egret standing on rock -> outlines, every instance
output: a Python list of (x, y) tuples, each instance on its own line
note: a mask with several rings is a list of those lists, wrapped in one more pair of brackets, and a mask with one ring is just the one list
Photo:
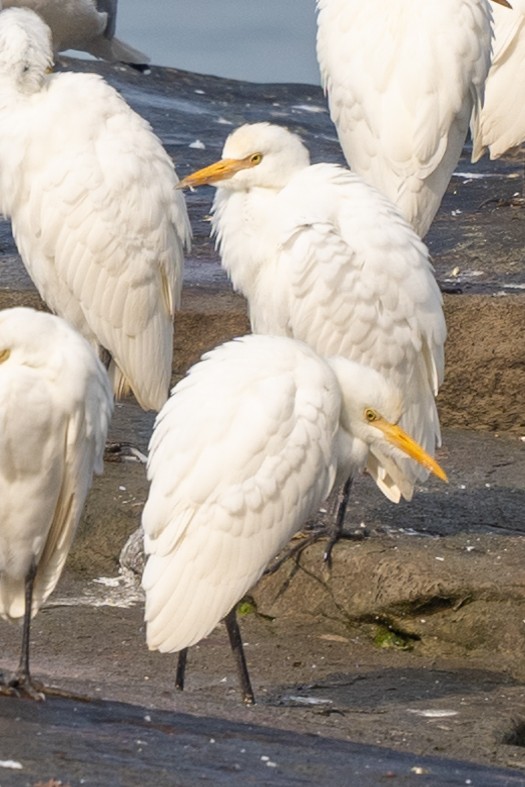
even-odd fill
[[(371, 0), (317, 0), (318, 10), (317, 55), (331, 113), (345, 157), (351, 169), (390, 198), (422, 238), (426, 234), (438, 209), (462, 150), (470, 124), (474, 140), (478, 134), (485, 79), (489, 71), (491, 52), (491, 7), (488, 0)], [(502, 5), (510, 5), (504, 0), (494, 0)]]
[(397, 390), (377, 372), (339, 357), (326, 362), (304, 343), (284, 337), (254, 335), (228, 342), (204, 356), (172, 391), (172, 396), (157, 417), (148, 459), (148, 475), (151, 485), (143, 516), (147, 560), (142, 582), (146, 595), (147, 642), (150, 648), (166, 652), (183, 651), (205, 637), (224, 618), (237, 659), (245, 702), (254, 702), (235, 616), (235, 605), (259, 579), (267, 565), (311, 515), (315, 513), (337, 479), (344, 480), (354, 471), (363, 469), (370, 455), (375, 457), (403, 487), (402, 458), (406, 453), (442, 478), (447, 479), (439, 465), (396, 425), (401, 414), (402, 398)]
[(49, 73), (52, 55), (49, 29), (35, 12), (24, 9), (10, 9), (0, 13), (0, 212), (11, 219), (15, 240), (26, 267), (39, 292), (52, 311), (64, 317), (90, 341), (111, 355), (109, 370), (117, 396), (131, 389), (142, 408), (159, 410), (168, 397), (171, 374), (174, 312), (179, 303), (182, 283), (183, 249), (190, 241), (189, 219), (172, 162), (147, 122), (133, 112), (120, 95), (95, 74)]
[[(399, 424), (431, 455), (440, 439), (439, 421), (434, 396), (443, 377), (445, 329), (441, 295), (432, 271), (427, 249), (389, 200), (346, 169), (327, 164), (310, 165), (309, 153), (298, 137), (284, 128), (266, 123), (241, 126), (226, 139), (222, 160), (184, 178), (180, 186), (195, 187), (209, 182), (217, 186), (212, 219), (223, 263), (235, 287), (247, 296), (253, 332), (287, 335), (307, 342), (322, 356), (341, 355), (375, 369), (400, 391), (403, 404)], [(401, 496), (411, 499), (416, 481), (427, 476), (423, 468), (406, 459), (402, 487), (372, 455), (366, 467), (386, 497), (398, 503)]]
[(94, 472), (101, 473), (105, 440), (113, 405), (111, 390), (106, 371), (87, 342), (61, 318), (24, 308), (0, 310), (0, 617), (9, 620), (23, 618), (23, 635), (20, 666), (10, 682), (0, 681), (0, 691), (20, 692), (37, 699), (43, 697), (33, 684), (29, 670), (30, 621), (53, 590), (60, 576), (74, 536)]
[(115, 37), (118, 0), (0, 0), (0, 8), (22, 7), (31, 9), (38, 13), (51, 29), (54, 51), (59, 52), (70, 49), (85, 51), (96, 57), (110, 61), (119, 61), (138, 66), (146, 66), (149, 61), (149, 57)]

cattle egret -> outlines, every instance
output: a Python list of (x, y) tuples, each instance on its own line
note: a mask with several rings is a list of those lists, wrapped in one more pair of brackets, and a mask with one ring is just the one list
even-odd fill
[(149, 126), (102, 78), (93, 74), (68, 73), (48, 74), (52, 61), (49, 29), (37, 14), (27, 9), (11, 9), (0, 12), (0, 212), (12, 220), (13, 233), (22, 259), (39, 292), (51, 310), (68, 320), (77, 330), (111, 357), (109, 371), (115, 393), (119, 396), (131, 389), (142, 408), (159, 410), (168, 397), (172, 367), (173, 316), (180, 299), (184, 246), (189, 244), (190, 228), (184, 200), (176, 188), (178, 180), (171, 160)]
[[(474, 139), (478, 135), (484, 83), (490, 66), (491, 48), (491, 4), (486, 0), (378, 0), (317, 0), (318, 12), (317, 55), (331, 113), (345, 157), (351, 169), (390, 198), (422, 238), (426, 234), (438, 209), (462, 150), (470, 124)], [(507, 6), (506, 0), (495, 0)]]
[(54, 589), (60, 576), (74, 536), (94, 472), (102, 473), (104, 445), (113, 404), (110, 384), (104, 368), (87, 342), (61, 318), (26, 308), (0, 310), (0, 616), (6, 620), (23, 619), (23, 633), (20, 664), (13, 678), (2, 684), (1, 690), (19, 692), (38, 699), (43, 697), (32, 681), (29, 667), (30, 621)]
[[(242, 665), (242, 642), (236, 630), (235, 605), (259, 579), (267, 565), (326, 498), (334, 482), (364, 468), (370, 455), (383, 465), (402, 488), (405, 481), (402, 457), (406, 454), (445, 480), (446, 476), (438, 464), (397, 425), (402, 409), (402, 397), (393, 385), (375, 371), (339, 357), (325, 361), (304, 343), (284, 337), (250, 335), (227, 343), (206, 354), (175, 387), (170, 398), (157, 417), (148, 460), (149, 495), (143, 513), (146, 561), (142, 582), (146, 597), (145, 615), (149, 648), (167, 652), (182, 651), (206, 637), (223, 617)], [(245, 665), (240, 672), (244, 701), (254, 701)]]

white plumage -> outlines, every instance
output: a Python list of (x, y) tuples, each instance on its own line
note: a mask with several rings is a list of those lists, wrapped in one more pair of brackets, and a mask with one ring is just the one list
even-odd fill
[(491, 10), (488, 0), (410, 0), (317, 0), (318, 10), (317, 55), (331, 113), (344, 154), (351, 169), (390, 198), (399, 208), (421, 237), (425, 235), (438, 209), (462, 150), (470, 123), (474, 139), (478, 134), (484, 84), (490, 66), (491, 46)]
[(375, 452), (400, 473), (401, 448), (413, 451), (413, 457), (444, 477), (440, 468), (412, 442), (378, 415), (396, 423), (400, 415), (402, 398), (397, 390), (376, 372), (341, 358), (326, 362), (304, 343), (283, 337), (252, 335), (224, 344), (203, 357), (179, 384), (158, 416), (150, 445), (148, 472), (151, 485), (143, 516), (147, 561), (143, 577), (146, 600), (147, 641), (150, 648), (174, 652), (190, 646), (206, 636), (258, 580), (267, 565), (310, 516), (316, 512), (337, 478), (344, 481), (351, 471), (362, 469), (370, 452)]
[(519, 145), (525, 141), (525, 81), (523, 77), (525, 70), (525, 0), (512, 0), (512, 9), (502, 8), (495, 6), (493, 10), (495, 36), (492, 62), (485, 88), (485, 95), (475, 159), (479, 158), (487, 147), (489, 150), (491, 159), (497, 158), (510, 149)]
[(30, 9), (38, 13), (50, 28), (52, 33), (54, 51), (59, 52), (70, 49), (88, 52), (96, 57), (111, 61), (120, 61), (132, 64), (143, 65), (149, 63), (149, 57), (115, 37), (117, 8), (118, 0), (0, 0), (0, 8), (22, 7)]
[[(223, 263), (235, 287), (248, 298), (252, 328), (257, 333), (283, 334), (305, 341), (324, 357), (339, 354), (377, 370), (402, 393), (404, 407), (399, 424), (432, 455), (441, 436), (434, 396), (443, 377), (445, 328), (441, 297), (425, 246), (389, 200), (344, 168), (326, 164), (310, 165), (308, 152), (297, 136), (283, 128), (264, 123), (240, 127), (226, 140), (221, 161), (184, 178), (181, 185), (194, 186), (210, 182), (217, 185), (212, 221)], [(417, 479), (426, 475), (424, 470), (407, 459), (402, 487), (371, 457), (366, 467), (380, 488), (391, 500), (410, 499)]]
[(0, 13), (0, 211), (12, 220), (14, 237), (23, 260), (39, 292), (51, 310), (67, 319), (91, 342), (106, 349), (112, 357), (110, 372), (117, 395), (130, 388), (143, 408), (158, 410), (167, 399), (171, 374), (174, 312), (179, 303), (182, 281), (183, 247), (189, 245), (190, 229), (184, 199), (176, 189), (178, 179), (171, 160), (147, 122), (130, 109), (120, 95), (96, 75), (67, 73), (47, 74), (52, 58), (48, 28), (37, 15), (27, 9), (11, 9)]
[(53, 590), (59, 578), (73, 539), (94, 472), (102, 473), (105, 441), (113, 405), (110, 385), (104, 368), (87, 342), (61, 318), (24, 308), (0, 310), (0, 616), (8, 620), (24, 617), (26, 584), (32, 571), (36, 569), (32, 589), (32, 610), (27, 610), (27, 615), (34, 615)]

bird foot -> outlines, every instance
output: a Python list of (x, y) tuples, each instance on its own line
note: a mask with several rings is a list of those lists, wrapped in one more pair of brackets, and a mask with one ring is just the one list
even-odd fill
[(18, 697), (30, 699), (36, 701), (41, 701), (45, 700), (44, 685), (32, 680), (29, 674), (18, 672), (6, 683), (0, 686), (0, 693)]
[(502, 207), (516, 207), (521, 208), (525, 207), (525, 196), (517, 194), (509, 198), (502, 198), (494, 197), (486, 200), (480, 204), (479, 209), (481, 209), (489, 205), (492, 205), (497, 208)]
[(286, 562), (293, 557), (297, 562), (299, 557), (306, 548), (313, 544), (326, 535), (325, 530), (321, 529), (308, 533), (301, 532), (295, 536), (293, 540), (299, 541), (292, 546), (288, 546), (265, 570), (263, 575), (270, 575), (274, 573)]
[(105, 447), (104, 456), (104, 460), (107, 462), (139, 462), (144, 465), (147, 463), (147, 456), (136, 447), (127, 442), (116, 442), (112, 443), (108, 442)]
[(298, 537), (300, 541), (286, 549), (264, 572), (265, 575), (270, 575), (274, 573), (287, 561), (293, 557), (297, 563), (300, 556), (304, 550), (321, 539), (327, 538), (327, 544), (323, 554), (323, 561), (330, 569), (332, 565), (332, 552), (335, 545), (340, 539), (360, 541), (364, 539), (367, 534), (365, 530), (356, 532), (342, 531), (334, 534), (329, 527), (321, 526), (307, 533), (301, 532)]
[(360, 541), (364, 540), (368, 534), (365, 530), (351, 532), (347, 531), (331, 532), (333, 533), (328, 532), (327, 542), (323, 556), (323, 561), (331, 571), (332, 565), (332, 551), (339, 540)]
[(42, 701), (49, 697), (58, 697), (73, 700), (77, 702), (92, 702), (92, 697), (86, 695), (78, 694), (52, 686), (46, 686), (23, 675), (16, 674), (10, 681), (4, 681), (0, 672), (0, 695), (11, 696), (19, 698), (26, 698), (38, 701)]

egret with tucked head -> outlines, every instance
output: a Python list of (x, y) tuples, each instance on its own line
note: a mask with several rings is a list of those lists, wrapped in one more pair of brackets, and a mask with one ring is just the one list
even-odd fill
[(259, 579), (268, 564), (309, 517), (315, 513), (335, 483), (364, 468), (372, 456), (387, 468), (393, 480), (403, 487), (405, 455), (445, 480), (446, 476), (438, 464), (398, 426), (402, 405), (402, 394), (378, 372), (340, 357), (325, 361), (304, 343), (284, 337), (252, 335), (226, 343), (204, 356), (172, 391), (172, 395), (157, 417), (148, 460), (149, 494), (143, 513), (146, 561), (142, 582), (146, 597), (147, 642), (150, 648), (166, 652), (182, 651), (177, 683), (182, 687), (186, 648), (205, 638), (223, 617), (237, 658), (244, 702), (254, 702), (235, 616), (235, 605)]
[(29, 665), (30, 639), (30, 621), (54, 589), (64, 566), (94, 474), (102, 472), (104, 445), (113, 406), (111, 388), (104, 368), (87, 342), (61, 318), (24, 308), (0, 310), (0, 617), (9, 620), (23, 619), (23, 634), (20, 663), (13, 679), (0, 681), (0, 691), (25, 694), (36, 699), (43, 696), (32, 680)]
[(0, 212), (11, 219), (15, 241), (25, 265), (42, 298), (53, 311), (67, 320), (110, 359), (109, 372), (117, 396), (131, 389), (142, 408), (158, 410), (168, 397), (172, 366), (174, 313), (180, 301), (184, 246), (189, 245), (190, 227), (183, 196), (176, 188), (178, 179), (172, 162), (148, 124), (128, 106), (119, 94), (95, 74), (48, 73), (52, 62), (50, 31), (38, 15), (28, 9), (10, 9), (0, 12)]

